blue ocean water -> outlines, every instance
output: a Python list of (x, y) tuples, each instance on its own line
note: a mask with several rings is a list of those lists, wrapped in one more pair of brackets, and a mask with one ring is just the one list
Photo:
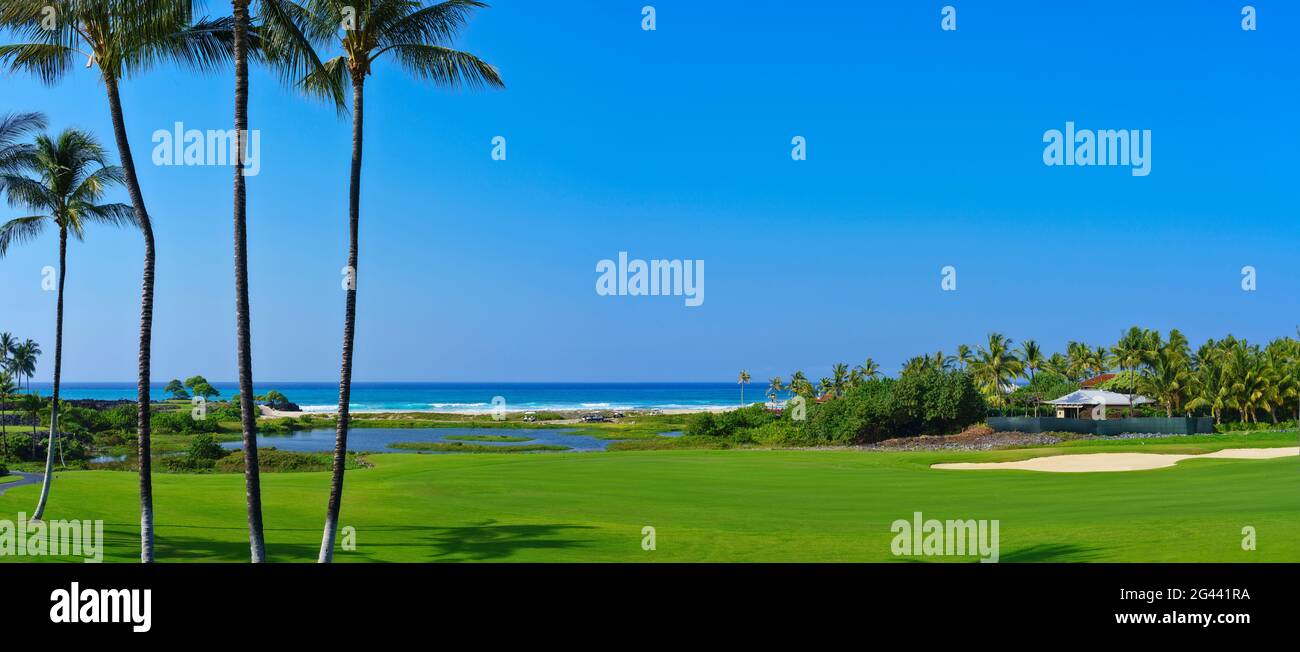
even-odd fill
[[(735, 383), (467, 383), (356, 382), (352, 384), (351, 410), (363, 411), (487, 412), (491, 410), (494, 396), (504, 397), (507, 411), (607, 409), (699, 409), (736, 406), (741, 402), (740, 387)], [(257, 395), (273, 389), (280, 391), (306, 411), (325, 412), (337, 409), (338, 385), (334, 382), (258, 383), (254, 390)], [(64, 399), (135, 399), (136, 390), (133, 382), (64, 382), (60, 393)], [(745, 387), (745, 402), (765, 401), (766, 384), (755, 382)], [(212, 383), (225, 397), (237, 394), (237, 384), (231, 382)], [(32, 382), (32, 388), (47, 396), (52, 391), (51, 384)], [(164, 383), (154, 383), (151, 396), (156, 400), (163, 398)]]

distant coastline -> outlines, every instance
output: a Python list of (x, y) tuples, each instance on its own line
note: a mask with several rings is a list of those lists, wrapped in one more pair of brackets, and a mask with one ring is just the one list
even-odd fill
[[(473, 415), (492, 413), (494, 396), (505, 398), (504, 411), (512, 413), (535, 411), (576, 412), (610, 410), (634, 411), (657, 410), (669, 414), (732, 409), (740, 404), (740, 389), (735, 383), (661, 382), (635, 383), (563, 382), (517, 383), (385, 382), (359, 382), (353, 384), (351, 410), (355, 412), (382, 413), (424, 412)], [(276, 389), (302, 408), (302, 412), (286, 413), (282, 416), (295, 416), (302, 413), (327, 414), (337, 411), (338, 382), (315, 382), (257, 383), (255, 393)], [(131, 400), (137, 396), (135, 383), (125, 382), (63, 382), (60, 393), (64, 399)], [(235, 382), (213, 382), (220, 395), (213, 400), (228, 398), (238, 392)], [(763, 401), (768, 398), (752, 386), (746, 389), (745, 402)], [(154, 383), (152, 394), (155, 400), (165, 400), (164, 383)], [(32, 382), (32, 389), (47, 395), (51, 392), (50, 382)]]

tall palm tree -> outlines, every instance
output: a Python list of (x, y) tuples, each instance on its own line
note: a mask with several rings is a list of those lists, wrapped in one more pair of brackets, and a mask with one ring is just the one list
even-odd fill
[[(233, 225), (237, 358), (241, 427), (244, 447), (245, 481), (251, 562), (258, 563), (266, 561), (261, 502), (259, 461), (256, 437), (257, 408), (254, 402), (247, 255), (247, 207), (243, 156), (245, 152), (243, 140), (248, 131), (249, 58), (262, 57), (278, 70), (285, 81), (300, 84), (308, 73), (322, 70), (321, 63), (301, 28), (303, 9), (290, 2), (278, 0), (257, 0), (260, 22), (255, 32), (250, 10), (253, 3), (248, 0), (232, 0), (231, 48), (235, 71), (234, 131), (239, 141), (234, 174)], [(337, 107), (342, 107), (342, 89), (334, 88), (331, 94)]]
[(743, 407), (744, 403), (743, 393), (745, 385), (749, 383), (751, 379), (750, 374), (746, 370), (742, 369), (738, 377), (738, 384), (740, 385), (741, 399), (740, 403)]
[(131, 207), (121, 203), (99, 203), (107, 190), (122, 183), (123, 170), (107, 164), (105, 150), (90, 134), (69, 128), (54, 138), (44, 135), (37, 136), (29, 167), (32, 177), (16, 174), (4, 174), (8, 201), (13, 206), (38, 212), (29, 216), (16, 218), (0, 226), (0, 256), (4, 256), (12, 245), (36, 238), (50, 222), (59, 229), (59, 257), (50, 440), (41, 495), (31, 518), (40, 520), (47, 502), (53, 475), (53, 453), (58, 435), (58, 420), (61, 374), (61, 358), (68, 235), (83, 241), (86, 226), (93, 223), (139, 226)]
[(333, 99), (349, 82), (352, 90), (352, 155), (349, 189), (349, 246), (346, 266), (349, 282), (346, 289), (338, 416), (329, 502), (318, 562), (331, 562), (343, 489), (354, 344), (358, 265), (358, 242), (364, 114), (365, 83), (376, 63), (388, 53), (411, 75), (441, 87), (504, 87), (496, 68), (475, 56), (450, 47), (467, 23), (473, 11), (488, 6), (475, 0), (449, 0), (428, 6), (423, 0), (371, 0), (362, 4), (348, 0), (310, 0), (285, 3), (285, 8), (302, 24), (304, 34), (315, 44), (337, 47), (341, 54), (324, 62), (321, 68), (308, 72), (302, 86), (309, 93)]
[[(0, 66), (32, 73), (48, 84), (56, 83), (84, 58), (88, 67), (95, 66), (104, 85), (126, 186), (144, 242), (137, 382), (137, 430), (141, 508), (141, 561), (153, 562), (153, 516), (151, 471), (150, 388), (151, 346), (156, 252), (152, 222), (145, 205), (128, 137), (119, 92), (119, 83), (162, 62), (177, 62), (197, 70), (214, 70), (231, 57), (231, 18), (194, 20), (200, 0), (7, 0), (0, 12), (0, 26), (27, 42), (0, 46)], [(47, 29), (44, 19), (52, 7), (57, 18), (54, 29)]]

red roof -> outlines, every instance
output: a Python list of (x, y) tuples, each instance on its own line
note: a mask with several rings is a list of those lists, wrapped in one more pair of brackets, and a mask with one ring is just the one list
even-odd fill
[(1107, 373), (1085, 380), (1081, 384), (1081, 388), (1094, 388), (1116, 377), (1117, 374), (1111, 374)]

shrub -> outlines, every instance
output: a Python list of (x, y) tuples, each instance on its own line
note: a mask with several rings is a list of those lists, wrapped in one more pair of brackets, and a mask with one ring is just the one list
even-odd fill
[(9, 470), (5, 464), (0, 463), (0, 477), (6, 476), (9, 474)]
[(191, 458), (198, 460), (215, 460), (226, 456), (230, 451), (221, 447), (211, 435), (207, 434), (198, 434), (192, 439), (187, 455)]
[(200, 420), (194, 420), (188, 411), (170, 411), (151, 414), (150, 424), (153, 430), (161, 433), (188, 434), (201, 432), (214, 433), (220, 430), (218, 420), (213, 418), (210, 413), (206, 419)]

